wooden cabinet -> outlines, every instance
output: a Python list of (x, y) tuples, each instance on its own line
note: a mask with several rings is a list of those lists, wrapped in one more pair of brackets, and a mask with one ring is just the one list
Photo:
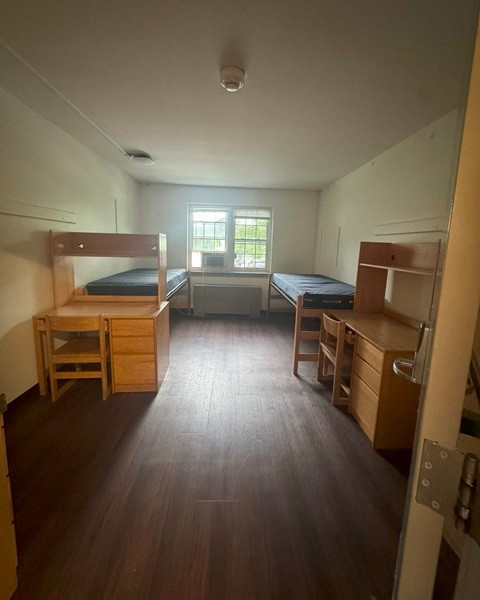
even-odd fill
[(168, 303), (164, 303), (162, 307), (154, 317), (134, 318), (109, 318), (112, 373), (112, 393), (135, 391), (157, 392), (167, 371), (169, 359), (169, 336)]
[(399, 378), (394, 374), (392, 366), (396, 357), (413, 358), (413, 352), (407, 350), (401, 351), (392, 351), (380, 349), (357, 334), (352, 376), (350, 410), (371, 442), (375, 449), (411, 448), (413, 444), (420, 386)]
[(3, 423), (3, 417), (0, 413), (0, 600), (7, 600), (12, 596), (17, 586), (17, 558), (14, 525), (13, 524), (13, 513), (8, 472)]

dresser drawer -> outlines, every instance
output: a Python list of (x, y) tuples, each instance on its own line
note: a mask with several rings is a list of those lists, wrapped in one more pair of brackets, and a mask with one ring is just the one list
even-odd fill
[(378, 398), (366, 384), (355, 374), (352, 377), (350, 409), (369, 439), (373, 442), (375, 431), (378, 406)]
[(382, 351), (377, 348), (367, 341), (358, 335), (357, 338), (355, 348), (355, 353), (359, 356), (374, 369), (379, 373), (381, 373), (383, 365), (383, 355)]
[(154, 354), (154, 347), (155, 345), (153, 336), (143, 337), (117, 337), (112, 337), (112, 351), (114, 355), (121, 354)]
[(146, 336), (154, 336), (154, 319), (111, 319), (111, 333), (113, 337), (118, 336), (135, 336), (139, 337)]
[(113, 368), (115, 384), (123, 385), (128, 384), (155, 384), (156, 378), (154, 355), (149, 354), (145, 355), (136, 354), (138, 355), (115, 355), (113, 358)]
[(378, 397), (380, 393), (381, 381), (381, 375), (375, 370), (364, 360), (358, 355), (355, 357), (354, 370), (355, 373)]

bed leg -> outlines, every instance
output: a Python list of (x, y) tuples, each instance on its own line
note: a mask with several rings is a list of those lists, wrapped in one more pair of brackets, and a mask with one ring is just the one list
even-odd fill
[(303, 299), (303, 295), (297, 298), (295, 318), (294, 346), (293, 365), (293, 374), (298, 376), (298, 364), (299, 360), (300, 348), (302, 316)]
[(270, 316), (271, 298), (271, 274), (269, 274), (268, 277), (267, 297), (267, 316), (266, 314), (267, 320), (268, 320)]

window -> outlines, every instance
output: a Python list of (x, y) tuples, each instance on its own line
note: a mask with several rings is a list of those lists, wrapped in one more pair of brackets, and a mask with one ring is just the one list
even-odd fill
[(267, 271), (270, 266), (270, 248), (272, 209), (266, 208), (190, 206), (190, 212), (189, 253), (191, 270), (204, 269), (208, 271)]

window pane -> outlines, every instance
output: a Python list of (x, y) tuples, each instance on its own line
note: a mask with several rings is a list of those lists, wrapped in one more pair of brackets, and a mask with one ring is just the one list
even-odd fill
[(213, 238), (215, 235), (215, 225), (212, 223), (205, 223), (204, 228), (204, 237)]
[(193, 236), (196, 237), (203, 237), (203, 223), (195, 222), (194, 225), (193, 232)]
[(266, 240), (267, 238), (267, 222), (264, 220), (258, 220), (257, 223), (257, 239), (262, 239)]
[(191, 256), (191, 266), (195, 268), (198, 268), (202, 266), (202, 253), (200, 252), (192, 251)]
[(217, 223), (219, 222), (215, 223), (215, 238), (225, 238), (226, 232), (226, 227), (225, 223)]
[(247, 220), (247, 222), (245, 236), (246, 239), (252, 240), (256, 239), (256, 225), (254, 220)]
[(266, 245), (262, 243), (258, 243), (256, 244), (255, 253), (256, 259), (263, 258), (261, 259), (265, 260), (266, 254)]
[(195, 250), (203, 250), (203, 245), (204, 243), (203, 238), (194, 238), (193, 241), (192, 249)]
[(235, 228), (235, 239), (244, 239), (245, 237), (245, 229), (246, 231), (245, 225), (238, 224), (238, 221), (236, 221)]
[(214, 251), (215, 249), (215, 241), (213, 240), (205, 239), (204, 241), (204, 245), (203, 250), (208, 251)]
[(225, 240), (215, 240), (215, 251), (220, 251), (225, 252)]

